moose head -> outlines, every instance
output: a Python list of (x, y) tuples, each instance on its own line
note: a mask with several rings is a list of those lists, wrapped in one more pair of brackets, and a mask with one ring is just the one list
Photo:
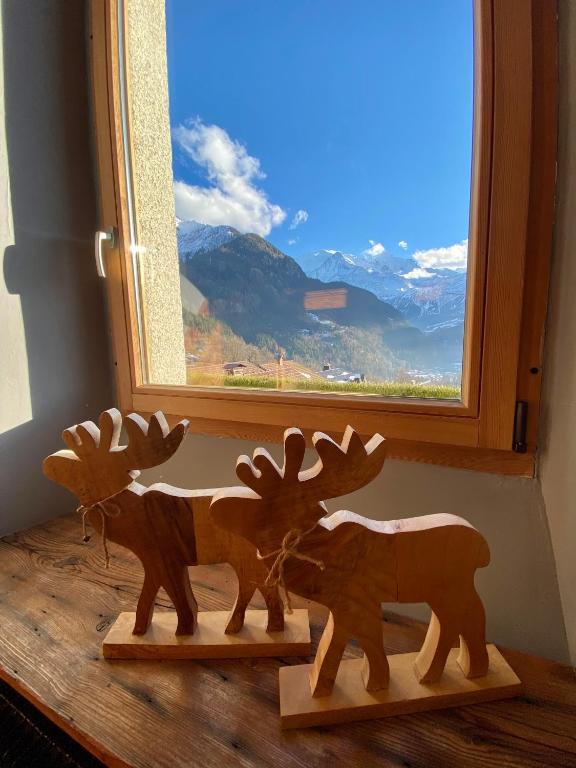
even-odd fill
[[(187, 420), (180, 421), (171, 431), (162, 412), (155, 413), (148, 424), (139, 414), (131, 414), (123, 419), (119, 411), (113, 408), (103, 412), (100, 416), (98, 427), (90, 420), (64, 430), (62, 437), (68, 448), (48, 456), (43, 463), (44, 474), (55, 482), (64, 486), (74, 493), (83, 505), (89, 506), (112, 496), (127, 488), (139, 474), (139, 470), (159, 465), (172, 456), (180, 445), (188, 427)], [(122, 425), (128, 436), (128, 445), (120, 447), (118, 443)]]
[(300, 429), (292, 428), (284, 432), (284, 463), (281, 469), (265, 449), (257, 447), (252, 458), (240, 455), (236, 467), (236, 475), (247, 486), (223, 489), (216, 493), (212, 500), (211, 511), (216, 524), (246, 538), (258, 547), (264, 557), (277, 548), (288, 530), (306, 531), (328, 513), (323, 500), (348, 494), (364, 486), (378, 475), (384, 462), (386, 450), (384, 437), (376, 434), (365, 444), (353, 428), (348, 425), (340, 444), (322, 432), (315, 432), (312, 441), (319, 458), (310, 469), (301, 470), (305, 452), (305, 439)]

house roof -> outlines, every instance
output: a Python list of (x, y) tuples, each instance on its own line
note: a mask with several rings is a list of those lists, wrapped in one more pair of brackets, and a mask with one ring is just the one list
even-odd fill
[(275, 360), (259, 363), (246, 360), (221, 363), (196, 363), (188, 367), (195, 373), (213, 375), (229, 375), (237, 372), (241, 375), (275, 378), (280, 374), (282, 378), (293, 380), (321, 380), (322, 376), (312, 369), (290, 360), (279, 361)]

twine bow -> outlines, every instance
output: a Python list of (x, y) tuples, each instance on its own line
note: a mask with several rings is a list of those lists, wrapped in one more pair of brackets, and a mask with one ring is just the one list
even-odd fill
[(279, 586), (282, 590), (284, 594), (284, 600), (286, 607), (286, 611), (289, 615), (293, 613), (290, 596), (285, 584), (284, 575), (284, 566), (287, 559), (291, 557), (304, 561), (309, 562), (316, 566), (322, 571), (326, 568), (323, 561), (310, 556), (298, 550), (298, 547), (302, 540), (316, 528), (317, 522), (312, 527), (303, 532), (299, 529), (291, 529), (284, 537), (282, 541), (281, 547), (265, 555), (261, 555), (257, 549), (257, 556), (259, 560), (266, 560), (275, 556), (275, 560), (270, 568), (266, 579), (264, 583), (265, 586)]
[(91, 537), (87, 534), (86, 521), (87, 514), (93, 510), (97, 509), (101, 518), (101, 543), (104, 554), (104, 560), (105, 568), (108, 569), (110, 559), (107, 541), (107, 517), (117, 517), (121, 512), (119, 505), (113, 502), (114, 512), (105, 508), (104, 504), (112, 501), (121, 492), (117, 492), (103, 499), (88, 505), (79, 505), (76, 510), (82, 517), (83, 543), (89, 542)]

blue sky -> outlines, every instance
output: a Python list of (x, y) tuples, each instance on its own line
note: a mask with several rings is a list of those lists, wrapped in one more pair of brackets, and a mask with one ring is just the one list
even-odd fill
[(290, 255), (323, 248), (335, 248), (357, 254), (383, 245), (391, 254), (446, 248), (467, 239), (472, 131), (472, 0), (167, 0), (168, 63), (177, 214), (211, 223), (230, 223), (246, 231), (257, 231)]

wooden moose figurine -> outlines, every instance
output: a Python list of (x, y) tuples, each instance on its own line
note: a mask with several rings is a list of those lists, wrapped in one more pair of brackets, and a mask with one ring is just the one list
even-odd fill
[(255, 450), (252, 461), (244, 455), (238, 459), (236, 473), (246, 487), (225, 488), (215, 494), (211, 506), (214, 521), (225, 529), (239, 535), (257, 547), (259, 556), (271, 566), (266, 584), (278, 584), (295, 593), (327, 606), (331, 613), (311, 671), (311, 689), (314, 697), (330, 695), (346, 642), (356, 636), (365, 654), (362, 676), (367, 691), (383, 690), (389, 684), (389, 666), (383, 644), (381, 602), (428, 602), (433, 612), (426, 639), (415, 663), (416, 677), (424, 684), (440, 679), (452, 644), (460, 636), (459, 664), (466, 678), (486, 675), (489, 661), (485, 642), (485, 612), (474, 585), (475, 569), (489, 564), (489, 549), (483, 537), (465, 519), (445, 514), (388, 522), (376, 522), (344, 510), (328, 516), (323, 500), (349, 493), (364, 486), (380, 472), (385, 458), (385, 440), (377, 433), (365, 445), (354, 430), (349, 426), (340, 445), (323, 433), (314, 433), (313, 442), (319, 458), (314, 466), (301, 472), (306, 440), (298, 429), (288, 429), (284, 436), (284, 464), (281, 469), (263, 448)]
[[(160, 587), (164, 588), (175, 606), (178, 620), (176, 634), (185, 635), (194, 633), (197, 616), (197, 604), (190, 585), (187, 566), (201, 564), (230, 563), (238, 576), (238, 596), (226, 629), (226, 633), (236, 633), (242, 628), (247, 605), (259, 584), (268, 609), (268, 631), (281, 631), (284, 626), (284, 611), (277, 587), (264, 585), (268, 570), (265, 563), (258, 559), (254, 545), (216, 526), (210, 517), (209, 504), (213, 491), (190, 491), (159, 483), (147, 488), (135, 481), (140, 470), (160, 465), (174, 454), (186, 433), (188, 422), (183, 420), (170, 430), (162, 412), (155, 413), (148, 423), (136, 413), (123, 418), (118, 410), (110, 409), (100, 414), (99, 427), (88, 421), (65, 430), (62, 437), (68, 448), (51, 455), (44, 460), (44, 472), (51, 479), (72, 491), (81, 503), (80, 510), (102, 537), (105, 546), (107, 539), (132, 550), (144, 565), (144, 582), (138, 602), (133, 635), (144, 635), (151, 623), (156, 595)], [(127, 446), (118, 446), (122, 424), (129, 438)]]

